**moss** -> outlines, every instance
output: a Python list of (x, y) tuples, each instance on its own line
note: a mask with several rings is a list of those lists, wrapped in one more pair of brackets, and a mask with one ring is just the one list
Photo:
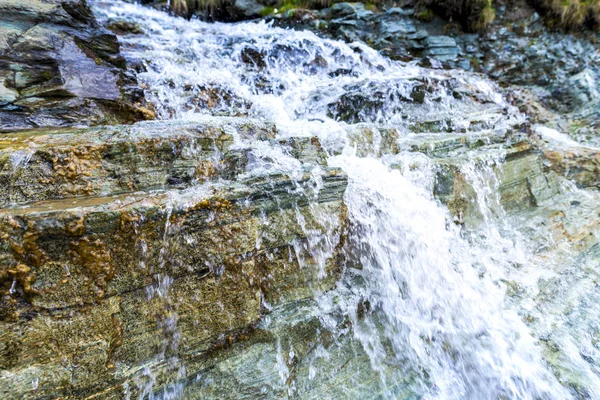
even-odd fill
[(485, 6), (482, 12), (481, 13), (478, 23), (479, 29), (483, 29), (484, 28), (493, 22), (495, 18), (495, 10), (491, 5), (491, 1), (489, 1), (489, 4)]
[(431, 22), (433, 19), (435, 15), (433, 11), (431, 9), (427, 8), (417, 14), (417, 19), (423, 22)]
[(260, 15), (263, 17), (269, 16), (270, 15), (275, 14), (275, 9), (272, 7), (265, 7), (261, 10)]
[(377, 4), (370, 2), (365, 2), (365, 9), (369, 10), (374, 12), (378, 10), (378, 8)]
[(281, 6), (277, 8), (277, 12), (279, 13), (283, 13), (299, 8), (307, 8), (307, 3), (299, 0), (285, 0)]

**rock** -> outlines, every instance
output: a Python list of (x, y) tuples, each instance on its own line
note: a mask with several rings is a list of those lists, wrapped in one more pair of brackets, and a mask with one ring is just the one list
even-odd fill
[[(124, 127), (110, 127), (48, 131), (44, 134), (5, 134), (2, 158), (14, 161), (2, 173), (27, 174), (29, 185), (40, 193), (16, 201), (42, 200), (0, 209), (0, 338), (3, 350), (0, 354), (0, 397), (9, 400), (59, 396), (96, 397), (118, 400), (126, 393), (137, 399), (145, 388), (136, 384), (151, 372), (154, 392), (182, 378), (174, 359), (185, 359), (186, 374), (190, 377), (211, 366), (233, 343), (247, 341), (268, 312), (263, 305), (293, 307), (296, 302), (332, 288), (342, 273), (337, 255), (345, 233), (345, 207), (342, 199), (347, 181), (342, 171), (326, 166), (324, 151), (316, 138), (285, 138), (282, 144), (299, 168), (293, 179), (261, 154), (253, 154), (253, 147), (229, 146), (247, 140), (269, 143), (273, 138), (273, 126), (239, 118), (207, 118), (195, 123), (157, 122)], [(260, 157), (264, 171), (257, 175), (246, 174), (245, 163), (254, 162)], [(205, 184), (192, 186), (198, 179)], [(132, 187), (126, 182), (138, 179)], [(163, 188), (171, 183), (179, 187)]]
[(410, 16), (414, 15), (414, 10), (410, 9), (405, 9), (398, 7), (390, 7), (385, 13), (388, 15), (408, 16)]
[(176, 176), (188, 185), (194, 182), (203, 182), (215, 179), (230, 179), (243, 172), (247, 162), (247, 153), (228, 150), (234, 139), (230, 131), (252, 132), (253, 136), (269, 139), (274, 137), (274, 126), (250, 120), (230, 118), (218, 118), (192, 124), (168, 122), (147, 125), (119, 126), (109, 129), (104, 128), (75, 130), (71, 128), (52, 131), (51, 135), (40, 135), (33, 131), (21, 132), (17, 138), (7, 136), (0, 143), (0, 184), (5, 185), (5, 189), (0, 195), (0, 207), (37, 201), (82, 196), (95, 196), (117, 194), (134, 190), (152, 190), (162, 188), (170, 176)]
[(147, 117), (140, 104), (133, 104), (132, 93), (136, 81), (125, 73), (125, 62), (119, 52), (119, 46), (116, 37), (99, 26), (84, 0), (35, 0), (23, 5), (10, 1), (0, 2), (0, 80), (0, 131), (9, 131), (34, 127), (87, 125), (120, 122), (131, 122)]
[(251, 65), (259, 69), (262, 69), (266, 67), (266, 63), (265, 60), (266, 54), (265, 54), (254, 48), (250, 47), (245, 47), (241, 52), (241, 58), (244, 63)]
[(466, 59), (461, 59), (456, 63), (457, 67), (467, 71), (470, 71), (471, 69), (471, 64), (470, 60)]
[(421, 40), (425, 39), (429, 37), (429, 33), (425, 30), (424, 29), (420, 29), (412, 35), (409, 36), (409, 39), (417, 40)]
[[(479, 140), (469, 141), (447, 147), (449, 143), (431, 146), (436, 140), (430, 137), (429, 149), (424, 152), (431, 156), (433, 161), (438, 167), (434, 188), (435, 196), (448, 207), (458, 221), (470, 228), (478, 226), (484, 218), (476, 204), (477, 191), (469, 173), (470, 168), (485, 168), (489, 166), (498, 180), (497, 193), (499, 203), (504, 211), (521, 211), (530, 209), (560, 193), (557, 175), (547, 171), (544, 165), (544, 158), (532, 151), (533, 145), (526, 140), (503, 144), (503, 161), (490, 162), (492, 155), (498, 151), (498, 145), (485, 145)], [(502, 143), (502, 136), (491, 136), (492, 142)]]
[(560, 175), (574, 181), (577, 186), (583, 188), (593, 188), (600, 189), (600, 149), (583, 145), (574, 141), (567, 136), (553, 129), (541, 125), (537, 125), (532, 128), (537, 137), (537, 142), (553, 170)]
[(596, 82), (599, 76), (596, 76), (590, 69), (586, 69), (581, 72), (571, 76), (567, 79), (565, 83), (558, 88), (553, 92), (553, 96), (562, 102), (563, 102), (567, 109), (572, 110), (576, 108), (584, 106), (595, 101), (600, 100), (600, 92)]
[[(344, 86), (344, 94), (327, 105), (328, 115), (332, 118), (350, 123), (375, 122), (382, 118), (386, 118), (409, 109), (415, 116), (427, 112), (419, 109), (425, 104), (438, 101), (443, 94), (451, 94), (456, 98), (462, 98), (462, 92), (473, 100), (481, 95), (457, 80), (430, 77), (426, 78), (416, 78), (408, 80), (388, 81), (385, 86), (377, 82), (365, 82)], [(434, 129), (438, 131), (445, 131), (452, 128), (446, 126), (445, 120), (441, 121), (417, 121), (406, 127), (410, 131), (417, 133)], [(484, 96), (479, 100), (483, 102), (490, 100)]]
[[(351, 331), (336, 337), (328, 333), (331, 328), (324, 327), (317, 314), (319, 306), (315, 300), (275, 307), (269, 323), (262, 323), (249, 335), (247, 340), (234, 343), (226, 354), (218, 354), (205, 364), (200, 379), (190, 381), (184, 390), (184, 399), (220, 399), (223, 393), (228, 393), (233, 398), (286, 398), (291, 385), (280, 377), (279, 371), (284, 367), (289, 369), (293, 378), (294, 397), (302, 399), (321, 398), (325, 392), (328, 398), (378, 398), (391, 395), (397, 398), (413, 399), (419, 397), (410, 388), (410, 375), (393, 365), (383, 365), (379, 372), (386, 380), (372, 378), (369, 357), (360, 343), (354, 339)], [(310, 370), (336, 372), (311, 374)], [(360, 381), (361, 385), (347, 385), (351, 381)], [(326, 350), (327, 357), (320, 356)], [(391, 351), (386, 348), (386, 352), (391, 355)]]
[(359, 20), (367, 20), (373, 16), (373, 12), (366, 9), (363, 3), (349, 3), (343, 2), (334, 4), (331, 8), (331, 18), (334, 19), (345, 18), (349, 18)]
[(329, 110), (328, 115), (332, 118), (350, 123), (354, 123), (370, 121), (378, 110), (382, 109), (385, 103), (385, 93), (381, 92), (375, 92), (370, 95), (360, 94), (362, 93), (346, 94), (342, 95), (337, 101), (328, 105)]
[(231, 6), (226, 7), (231, 17), (231, 21), (237, 21), (250, 19), (257, 18), (261, 17), (261, 13), (265, 6), (257, 1), (255, 0), (235, 0)]
[(381, 22), (380, 27), (380, 34), (382, 38), (393, 38), (399, 36), (403, 37), (416, 32), (416, 28), (410, 19), (407, 18), (396, 21), (385, 21)]
[(434, 57), (442, 61), (454, 60), (458, 56), (460, 49), (457, 47), (455, 39), (447, 36), (430, 36), (425, 40), (426, 45), (423, 54), (429, 56)]
[[(303, 65), (310, 74), (316, 74), (323, 71), (326, 71), (328, 66), (328, 61), (327, 63), (326, 59), (319, 55), (317, 55), (314, 59), (308, 62)], [(329, 73), (330, 77), (332, 73), (334, 74), (338, 72), (339, 70)]]
[(118, 19), (116, 20), (111, 20), (106, 24), (106, 28), (118, 35), (131, 34), (142, 34), (143, 30), (141, 29), (139, 24), (134, 23), (127, 21)]
[(438, 60), (430, 57), (425, 57), (419, 61), (419, 65), (426, 68), (437, 69), (442, 69), (443, 67), (442, 63)]
[[(353, 125), (347, 128), (349, 138), (360, 156), (373, 156), (396, 155), (397, 162), (391, 168), (400, 169), (405, 176), (409, 176), (412, 170), (419, 170), (421, 166), (427, 171), (434, 167), (435, 175), (432, 179), (431, 189), (435, 197), (449, 208), (456, 221), (470, 229), (476, 227), (482, 222), (484, 217), (479, 209), (471, 170), (480, 168), (489, 170), (497, 180), (496, 192), (499, 203), (504, 211), (493, 210), (503, 212), (520, 212), (532, 210), (560, 193), (560, 186), (557, 173), (547, 168), (546, 152), (542, 155), (536, 148), (537, 143), (519, 132), (490, 129), (489, 124), (482, 124), (478, 128), (478, 117), (473, 116), (470, 130), (462, 134), (453, 129), (442, 135), (436, 132), (419, 131), (417, 135), (403, 135), (400, 128), (377, 128), (364, 124)], [(422, 121), (420, 126), (432, 125)]]

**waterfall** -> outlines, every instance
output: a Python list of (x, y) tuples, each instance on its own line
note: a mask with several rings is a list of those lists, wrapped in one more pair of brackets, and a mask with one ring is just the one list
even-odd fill
[[(320, 322), (319, 332), (327, 330), (335, 338), (354, 341), (368, 357), (369, 365), (357, 364), (355, 378), (370, 375), (384, 398), (467, 399), (573, 399), (575, 391), (599, 399), (597, 367), (588, 365), (574, 349), (568, 363), (581, 365), (582, 388), (565, 387), (545, 355), (539, 338), (549, 337), (549, 325), (562, 323), (538, 314), (539, 325), (524, 321), (540, 291), (536, 286), (542, 267), (555, 264), (537, 257), (536, 243), (525, 238), (519, 213), (508, 215), (500, 204), (498, 174), (508, 153), (502, 143), (489, 138), (508, 136), (526, 118), (504, 100), (501, 90), (481, 76), (464, 72), (425, 69), (412, 64), (391, 61), (362, 43), (348, 43), (320, 38), (311, 32), (279, 29), (263, 22), (228, 24), (189, 21), (137, 5), (115, 1), (101, 1), (96, 12), (103, 18), (118, 18), (139, 22), (145, 34), (121, 37), (122, 53), (138, 72), (148, 100), (155, 105), (159, 119), (195, 120), (207, 116), (247, 116), (276, 123), (278, 139), (317, 136), (328, 154), (327, 164), (342, 169), (350, 180), (344, 199), (348, 212), (348, 236), (343, 249), (344, 273), (335, 290), (326, 294), (314, 289), (318, 305), (307, 308)], [(430, 154), (434, 149), (425, 142), (422, 153), (412, 149), (426, 139), (480, 141), (494, 145), (484, 158), (475, 150), (450, 156), (449, 169), (463, 157), (467, 161), (455, 168), (473, 193), (472, 216), (454, 215), (433, 192), (440, 167)], [(256, 158), (247, 166), (247, 174), (260, 174), (261, 168), (275, 168), (297, 180), (300, 173), (293, 160), (274, 144), (244, 142)], [(294, 349), (280, 332), (272, 365), (270, 379), (286, 386), (288, 397), (307, 398), (286, 360), (293, 359)], [(316, 348), (305, 381), (327, 374), (326, 360), (334, 359), (329, 350)], [(324, 277), (328, 238), (307, 234), (316, 263), (306, 268), (321, 268)], [(512, 285), (524, 287), (521, 301), (505, 295)], [(271, 316), (266, 316), (262, 328), (277, 330)], [(348, 396), (369, 397), (368, 392), (344, 392), (347, 388), (338, 388)], [(564, 345), (574, 345), (573, 335), (563, 331)], [(313, 170), (313, 184), (318, 192), (319, 175)], [(314, 215), (327, 226), (327, 215)], [(348, 381), (347, 386), (360, 385), (358, 381)], [(564, 197), (574, 191), (562, 188)], [(406, 379), (399, 389), (398, 378)]]

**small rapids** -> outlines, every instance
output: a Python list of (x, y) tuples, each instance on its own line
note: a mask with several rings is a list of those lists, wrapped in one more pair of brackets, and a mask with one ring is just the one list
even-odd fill
[[(348, 236), (343, 249), (344, 274), (334, 291), (322, 293), (315, 289), (316, 302), (296, 309), (318, 318), (320, 329), (337, 339), (337, 345), (315, 348), (309, 368), (294, 370), (285, 361), (293, 358), (294, 349), (280, 325), (283, 318), (301, 318), (289, 310), (273, 309), (261, 326), (278, 334), (278, 344), (273, 355), (264, 350), (257, 367), (264, 372), (264, 398), (275, 397), (268, 388), (284, 384), (289, 398), (547, 399), (600, 398), (599, 349), (592, 344), (600, 326), (597, 310), (586, 312), (574, 305), (569, 321), (556, 312), (566, 287), (555, 288), (557, 299), (538, 306), (535, 300), (545, 296), (537, 281), (552, 282), (570, 256), (560, 260), (537, 255), (540, 240), (527, 237), (528, 214), (507, 214), (499, 202), (496, 170), (508, 156), (503, 146), (491, 146), (486, 154), (464, 153), (465, 162), (457, 167), (473, 189), (477, 218), (455, 216), (433, 194), (438, 166), (422, 152), (415, 152), (411, 145), (425, 131), (433, 139), (458, 137), (491, 144), (489, 136), (509, 136), (526, 118), (506, 102), (497, 86), (478, 75), (455, 71), (436, 71), (387, 59), (365, 45), (323, 39), (310, 32), (278, 29), (263, 22), (226, 24), (189, 21), (137, 5), (115, 1), (97, 1), (95, 10), (101, 19), (118, 18), (138, 23), (145, 34), (121, 36), (122, 52), (133, 67), (160, 119), (196, 120), (208, 116), (244, 116), (276, 123), (279, 138), (317, 136), (328, 154), (328, 165), (341, 168), (350, 178), (344, 199), (348, 212)], [(247, 143), (257, 158), (247, 166), (249, 176), (267, 168), (276, 169), (296, 180), (299, 168), (273, 144)], [(210, 398), (210, 372), (187, 378), (189, 387), (152, 395), (151, 386), (139, 398)], [(347, 372), (322, 384), (320, 393), (306, 389), (336, 369), (334, 349), (352, 353)], [(317, 264), (324, 273), (330, 237), (307, 231)], [(579, 377), (580, 386), (561, 384), (566, 370)], [(521, 288), (518, 298), (505, 295), (514, 285)], [(317, 166), (311, 173), (318, 191), (319, 173)], [(578, 192), (566, 185), (557, 196)], [(571, 277), (573, 288), (588, 279)], [(578, 347), (583, 342), (590, 352), (585, 358)], [(244, 398), (242, 389), (231, 393), (232, 398)], [(546, 349), (553, 346), (561, 349), (559, 357)], [(327, 215), (314, 215), (326, 225)], [(536, 324), (524, 319), (535, 313)], [(599, 295), (591, 289), (589, 303)], [(387, 131), (397, 134), (391, 143)], [(541, 346), (540, 341), (553, 342), (552, 346)], [(186, 368), (178, 364), (183, 376)]]

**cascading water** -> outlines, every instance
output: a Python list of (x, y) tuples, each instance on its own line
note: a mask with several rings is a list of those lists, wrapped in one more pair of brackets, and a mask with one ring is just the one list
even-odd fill
[[(473, 191), (479, 222), (463, 226), (462, 216), (454, 217), (433, 195), (438, 166), (422, 152), (415, 152), (411, 144), (419, 138), (418, 130), (427, 130), (434, 138), (460, 136), (461, 140), (489, 141), (490, 135), (505, 136), (525, 119), (504, 101), (495, 86), (481, 77), (455, 71), (434, 71), (388, 60), (361, 43), (348, 44), (319, 38), (312, 33), (281, 30), (264, 23), (214, 24), (185, 20), (133, 4), (103, 1), (96, 6), (101, 18), (119, 18), (138, 22), (145, 34), (121, 37), (125, 58), (139, 70), (138, 76), (160, 119), (197, 119), (206, 115), (248, 116), (277, 123), (278, 137), (317, 136), (329, 155), (328, 164), (342, 169), (350, 178), (344, 201), (348, 208), (349, 232), (343, 252), (345, 259), (344, 277), (331, 293), (316, 293), (318, 305), (305, 312), (317, 315), (321, 326), (335, 337), (350, 336), (368, 356), (368, 364), (356, 362), (356, 371), (342, 386), (362, 386), (365, 374), (371, 378), (364, 392), (338, 388), (320, 394), (321, 399), (332, 396), (447, 399), (564, 399), (576, 396), (600, 398), (597, 361), (599, 349), (589, 344), (586, 358), (568, 347), (576, 347), (577, 338), (588, 341), (600, 322), (593, 312), (579, 316), (589, 326), (585, 332), (574, 334), (559, 317), (538, 315), (539, 324), (526, 324), (522, 316), (544, 308), (533, 304), (541, 291), (535, 287), (543, 266), (553, 272), (552, 262), (536, 257), (535, 240), (528, 241), (517, 229), (519, 215), (507, 217), (500, 204), (495, 168), (503, 163), (506, 151), (500, 146), (482, 159), (468, 161), (458, 168)], [(311, 397), (304, 384), (320, 378), (335, 357), (324, 347), (315, 348), (306, 377), (299, 377), (286, 362), (295, 353), (284, 332), (279, 334), (273, 363), (261, 365), (267, 378), (285, 385), (288, 397)], [(263, 168), (276, 169), (298, 180), (298, 169), (293, 160), (272, 144), (247, 142), (255, 159), (249, 163), (247, 174), (259, 174)], [(582, 382), (580, 387), (563, 387), (555, 365), (552, 369), (539, 341), (553, 336), (551, 326), (561, 325), (553, 340), (564, 348), (565, 365), (574, 365)], [(306, 232), (322, 276), (329, 239)], [(507, 281), (525, 287), (521, 302), (507, 298)], [(204, 376), (197, 376), (199, 396), (211, 396), (202, 391)], [(263, 324), (266, 329), (279, 329), (268, 315)], [(170, 326), (170, 346), (176, 346), (176, 327)], [(319, 172), (313, 171), (314, 187), (318, 192)], [(314, 215), (326, 225), (327, 215)], [(367, 392), (375, 386), (380, 393)]]

